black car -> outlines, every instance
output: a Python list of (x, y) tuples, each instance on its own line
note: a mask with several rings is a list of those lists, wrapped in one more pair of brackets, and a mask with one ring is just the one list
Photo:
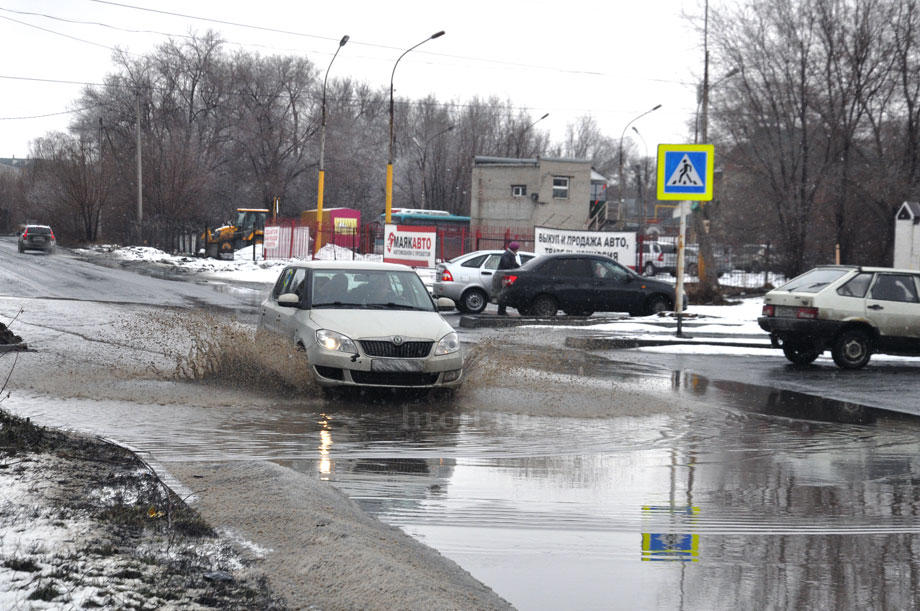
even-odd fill
[(27, 225), (19, 235), (18, 242), (18, 250), (21, 254), (27, 250), (41, 250), (53, 254), (56, 242), (54, 234), (51, 228), (46, 225)]
[(560, 308), (569, 315), (587, 315), (601, 311), (627, 312), (631, 315), (646, 315), (673, 309), (675, 301), (675, 289), (673, 285), (644, 277), (603, 255), (566, 253), (545, 255), (535, 258), (518, 269), (504, 270), (493, 277), (493, 291), (499, 304), (517, 309), (521, 314), (545, 317), (554, 316)]

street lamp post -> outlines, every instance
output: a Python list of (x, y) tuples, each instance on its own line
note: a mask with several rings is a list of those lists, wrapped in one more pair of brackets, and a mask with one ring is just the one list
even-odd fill
[(515, 157), (520, 158), (522, 149), (526, 135), (532, 127), (549, 116), (548, 112), (535, 121), (534, 121), (525, 127), (521, 132), (516, 144)]
[(349, 35), (344, 35), (341, 40), (327, 68), (324, 79), (322, 93), (322, 113), (319, 162), (317, 206), (317, 232), (314, 244), (314, 252), (318, 252), (322, 245), (323, 204), (324, 202), (324, 162), (325, 134), (327, 114), (326, 107), (326, 88), (329, 72), (334, 61), (339, 51), (349, 40)]
[(639, 252), (638, 259), (638, 265), (637, 269), (641, 272), (643, 265), (643, 254), (642, 245), (644, 241), (644, 234), (646, 219), (646, 200), (648, 189), (648, 150), (646, 142), (636, 127), (634, 125), (632, 129), (643, 143), (645, 154), (643, 165), (642, 179), (646, 186), (640, 199), (640, 221), (638, 235), (638, 248)]
[(385, 221), (388, 225), (391, 221), (392, 199), (393, 179), (393, 159), (394, 137), (394, 86), (393, 82), (396, 68), (400, 60), (408, 53), (429, 40), (435, 39), (444, 35), (445, 31), (439, 31), (417, 44), (403, 52), (396, 61), (391, 74), (389, 112), (389, 130), (388, 153), (388, 160), (386, 180)]
[(624, 180), (623, 169), (623, 139), (624, 141), (626, 131), (632, 123), (652, 112), (660, 108), (663, 105), (659, 104), (649, 110), (637, 116), (628, 122), (624, 128), (619, 142), (618, 159), (618, 185), (619, 205), (622, 209), (624, 203), (623, 184)]

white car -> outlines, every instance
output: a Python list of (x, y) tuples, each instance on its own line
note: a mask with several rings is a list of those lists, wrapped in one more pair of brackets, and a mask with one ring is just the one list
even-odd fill
[(830, 349), (834, 361), (840, 368), (855, 369), (865, 367), (873, 353), (879, 353), (920, 356), (920, 272), (901, 269), (847, 266), (821, 266), (801, 275), (765, 295), (762, 316), (757, 320), (761, 328), (770, 333), (773, 343), (780, 346), (788, 360), (797, 364), (812, 363), (825, 349)]
[(316, 382), (323, 387), (348, 386), (378, 387), (453, 388), (461, 385), (463, 362), (458, 335), (438, 311), (453, 309), (454, 303), (447, 298), (434, 300), (417, 274), (408, 266), (374, 262), (312, 261), (293, 265), (283, 269), (269, 297), (262, 303), (259, 329), (285, 337), (304, 350)]
[[(445, 263), (438, 264), (432, 289), (433, 295), (449, 298), (456, 302), (458, 311), (477, 314), (483, 311), (489, 303), (492, 284), (492, 276), (497, 269), (504, 250), (479, 250), (461, 255)], [(519, 266), (537, 256), (532, 252), (518, 251)]]

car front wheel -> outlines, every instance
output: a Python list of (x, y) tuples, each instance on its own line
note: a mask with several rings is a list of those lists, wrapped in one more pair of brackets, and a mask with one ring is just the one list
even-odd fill
[(857, 329), (849, 329), (840, 334), (834, 343), (832, 350), (833, 360), (838, 367), (846, 369), (859, 369), (863, 367), (869, 362), (872, 352), (872, 345), (870, 337), (865, 331)]
[(487, 296), (483, 291), (476, 289), (471, 289), (462, 295), (460, 302), (463, 311), (474, 314), (478, 314), (484, 310), (488, 302)]
[(644, 265), (644, 275), (652, 278), (655, 274), (655, 267), (653, 263), (649, 262)]
[(554, 298), (548, 295), (539, 295), (533, 302), (529, 310), (532, 315), (539, 317), (554, 317), (558, 309), (558, 303)]
[(783, 353), (788, 360), (794, 364), (801, 365), (809, 364), (816, 360), (822, 351), (817, 349), (812, 346), (790, 342), (784, 342), (782, 346)]
[(646, 315), (652, 315), (657, 314), (671, 309), (671, 304), (665, 297), (659, 296), (654, 296), (646, 303)]

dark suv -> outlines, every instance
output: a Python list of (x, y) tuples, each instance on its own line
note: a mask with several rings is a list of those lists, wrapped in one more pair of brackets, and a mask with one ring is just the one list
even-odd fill
[(566, 253), (539, 256), (517, 269), (497, 271), (493, 277), (493, 290), (498, 304), (517, 309), (521, 314), (552, 318), (560, 308), (568, 315), (588, 316), (595, 312), (627, 312), (633, 315), (649, 315), (674, 308), (675, 290), (673, 285), (644, 277), (603, 255)]
[(54, 234), (51, 228), (46, 225), (27, 225), (19, 235), (18, 242), (18, 249), (20, 253), (30, 250), (41, 250), (50, 253), (54, 252), (56, 242)]

